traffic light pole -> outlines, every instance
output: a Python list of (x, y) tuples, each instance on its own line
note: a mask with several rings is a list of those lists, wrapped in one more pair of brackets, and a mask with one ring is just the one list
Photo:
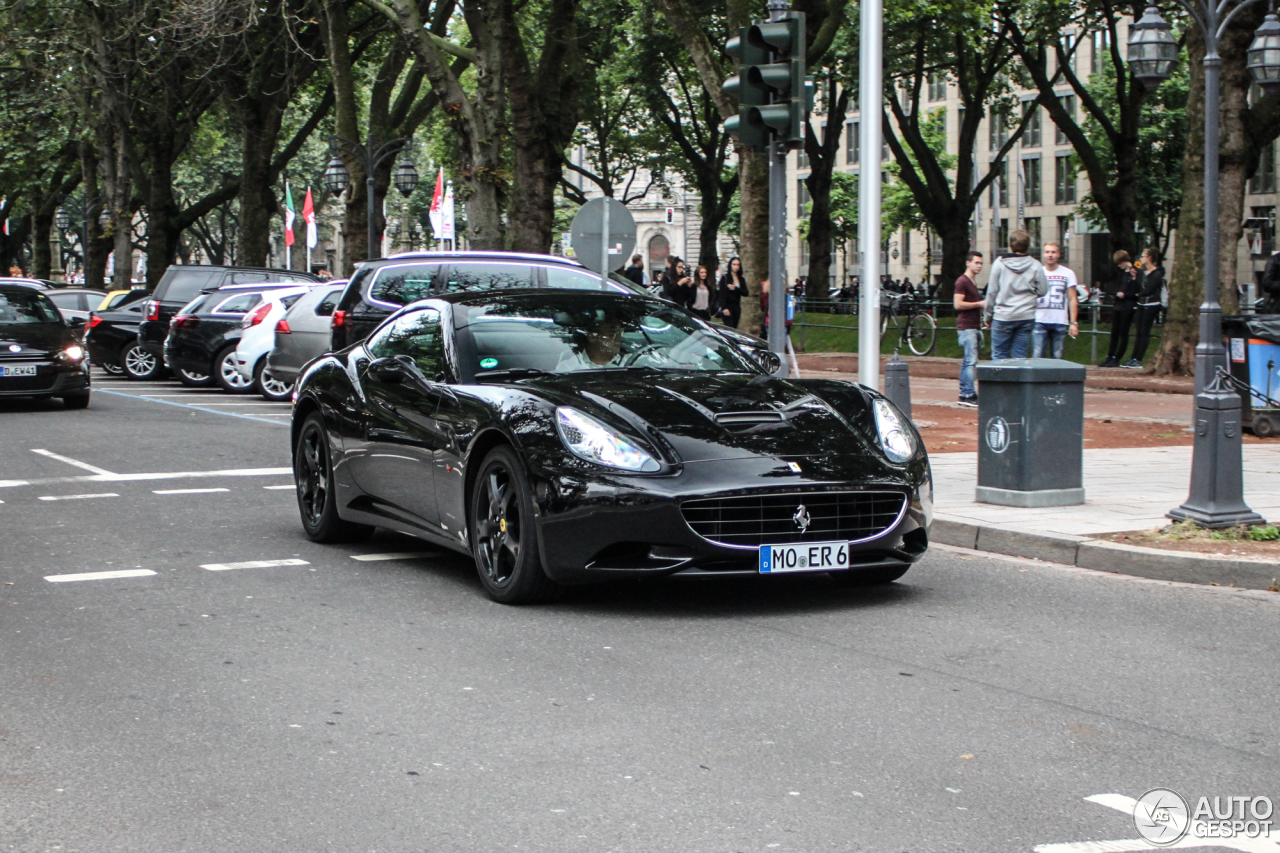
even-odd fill
[(780, 356), (783, 365), (778, 375), (784, 378), (789, 376), (789, 365), (786, 352), (787, 327), (786, 323), (788, 290), (786, 276), (784, 249), (786, 222), (786, 146), (780, 142), (772, 142), (769, 147), (769, 273), (770, 287), (768, 305), (769, 326), (768, 331), (769, 349)]
[(881, 193), (880, 168), (882, 145), (882, 32), (883, 0), (863, 0), (861, 4), (860, 82), (860, 133), (861, 163), (859, 186), (859, 246), (862, 256), (859, 323), (859, 383), (878, 390), (880, 375), (880, 301)]

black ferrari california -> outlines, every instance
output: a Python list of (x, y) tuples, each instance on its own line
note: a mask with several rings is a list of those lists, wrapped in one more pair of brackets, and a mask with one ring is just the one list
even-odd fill
[(841, 583), (883, 583), (898, 579), (927, 549), (933, 494), (928, 458), (913, 425), (880, 394), (855, 384), (827, 379), (781, 380), (697, 318), (663, 301), (635, 295), (543, 289), (451, 294), (412, 303), (389, 318), (363, 342), (321, 357), (304, 367), (297, 384), (291, 432), (298, 501), (306, 535), (321, 543), (360, 538), (381, 525), (472, 555), (485, 590), (497, 601), (512, 604), (546, 599), (563, 583), (681, 573), (728, 575), (828, 572)]

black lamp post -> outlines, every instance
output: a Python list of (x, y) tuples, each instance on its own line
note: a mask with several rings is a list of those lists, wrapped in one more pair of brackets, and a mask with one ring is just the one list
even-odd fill
[[(408, 137), (393, 139), (378, 146), (371, 130), (367, 142), (363, 145), (332, 134), (329, 140), (333, 156), (324, 173), (325, 185), (334, 196), (338, 195), (349, 185), (350, 175), (342, 159), (338, 155), (340, 150), (363, 164), (366, 178), (368, 232), (368, 256), (371, 260), (379, 256), (375, 217), (375, 172), (388, 158), (403, 150), (406, 154), (396, 170), (396, 187), (407, 196), (417, 184), (417, 173), (406, 151), (412, 138)], [(400, 172), (406, 167), (412, 181), (407, 192), (400, 184)]]
[[(1232, 18), (1242, 9), (1261, 0), (1244, 0), (1233, 7), (1235, 0), (1178, 0), (1201, 30), (1205, 41), (1204, 240), (1204, 300), (1201, 306), (1195, 377), (1196, 400), (1194, 445), (1189, 499), (1167, 515), (1177, 520), (1191, 520), (1204, 527), (1219, 528), (1264, 522), (1243, 500), (1240, 398), (1223, 378), (1228, 366), (1222, 335), (1222, 310), (1219, 301), (1219, 196), (1220, 40)], [(1152, 90), (1170, 75), (1178, 51), (1169, 27), (1153, 4), (1130, 30), (1128, 60), (1133, 75), (1146, 87)], [(1257, 30), (1248, 54), (1248, 66), (1255, 82), (1268, 88), (1280, 84), (1280, 24), (1272, 12)]]
[[(84, 256), (83, 261), (87, 265), (88, 242), (90, 237), (89, 218), (92, 209), (104, 201), (100, 195), (78, 199), (72, 196), (62, 196), (59, 201), (59, 206), (55, 214), (56, 225), (63, 234), (70, 232), (77, 238)], [(77, 235), (71, 230), (76, 219), (82, 228)], [(68, 246), (68, 255), (75, 258), (75, 253)]]

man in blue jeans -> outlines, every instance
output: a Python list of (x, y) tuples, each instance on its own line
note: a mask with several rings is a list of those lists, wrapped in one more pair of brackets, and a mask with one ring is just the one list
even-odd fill
[(983, 268), (984, 262), (983, 253), (971, 249), (966, 260), (966, 273), (955, 281), (953, 302), (956, 313), (956, 325), (958, 341), (962, 349), (963, 356), (959, 379), (959, 405), (976, 408), (978, 401), (975, 386), (975, 376), (981, 342), (981, 311), (986, 306), (976, 286), (976, 278)]
[(990, 323), (992, 332), (992, 360), (1026, 358), (1029, 351), (1038, 299), (1048, 292), (1049, 284), (1042, 265), (1027, 254), (1030, 247), (1030, 235), (1022, 230), (1011, 233), (1009, 245), (1011, 254), (995, 260), (988, 285), (984, 318)]
[(1068, 335), (1074, 339), (1078, 334), (1078, 295), (1079, 287), (1075, 272), (1059, 264), (1061, 253), (1059, 244), (1051, 242), (1042, 245), (1042, 256), (1045, 273), (1049, 283), (1049, 292), (1038, 300), (1033, 333), (1032, 357), (1062, 359), (1064, 352), (1065, 340)]

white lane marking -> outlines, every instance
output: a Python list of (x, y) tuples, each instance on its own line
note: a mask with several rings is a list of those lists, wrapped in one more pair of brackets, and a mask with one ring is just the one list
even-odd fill
[(155, 571), (144, 569), (132, 569), (130, 570), (123, 570), (44, 576), (46, 581), (56, 583), (138, 577), (156, 575)]
[(359, 561), (384, 561), (419, 558), (431, 556), (429, 553), (421, 552), (399, 552), (397, 553), (374, 554), (362, 555), (351, 555), (351, 559)]
[[(0, 480), (0, 488), (14, 487), (19, 486), (32, 485), (32, 481), (28, 480)], [(80, 478), (53, 478), (52, 482), (60, 482), (66, 480), (75, 480)], [(40, 482), (49, 482), (47, 481), (41, 480)]]
[(113, 472), (43, 449), (32, 449), (33, 453), (39, 454), (94, 473), (94, 474), (111, 476)]
[(166, 472), (127, 474), (92, 475), (24, 480), (0, 480), (0, 489), (20, 486), (83, 482), (124, 482), (192, 478), (205, 478), (255, 476), (276, 476), (293, 474), (293, 468), (258, 468), (256, 469), (233, 469), (205, 471)]
[(278, 485), (264, 486), (263, 488), (267, 490), (292, 490), (297, 487), (293, 484), (286, 485)]
[(229, 492), (227, 488), (196, 488), (192, 489), (180, 489), (158, 490), (153, 490), (153, 494), (162, 495), (202, 494), (206, 493)]
[(96, 493), (94, 494), (62, 495), (56, 496), (40, 496), (38, 500), (47, 501), (75, 500), (86, 499), (118, 497), (118, 493)]
[[(1201, 848), (1213, 847), (1239, 851), (1243, 853), (1272, 853), (1280, 849), (1280, 832), (1274, 829), (1262, 836), (1251, 838), (1240, 836), (1232, 838), (1208, 838), (1197, 832), (1197, 826), (1204, 826), (1203, 822), (1193, 820), (1186, 835), (1174, 844), (1156, 845), (1141, 839), (1055, 843), (1036, 845), (1033, 849), (1034, 853), (1128, 853), (1132, 851)], [(1086, 801), (1111, 808), (1126, 814), (1132, 819), (1137, 802), (1134, 798), (1117, 794), (1102, 794), (1085, 797)]]
[(298, 566), (309, 565), (308, 561), (297, 559), (283, 559), (281, 560), (248, 561), (224, 564), (205, 564), (200, 567), (212, 571), (221, 571), (278, 567), (283, 566)]

